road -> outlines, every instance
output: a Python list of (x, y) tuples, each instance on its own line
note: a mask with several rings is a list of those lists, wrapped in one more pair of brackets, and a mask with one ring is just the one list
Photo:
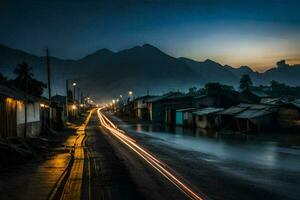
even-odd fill
[(102, 123), (95, 109), (87, 117), (84, 123), (77, 127), (76, 135), (72, 135), (65, 141), (64, 146), (71, 150), (71, 154), (66, 151), (52, 155), (46, 159), (32, 162), (9, 169), (0, 172), (0, 200), (7, 200), (13, 199), (17, 200), (30, 199), (30, 200), (55, 199), (68, 200), (85, 199), (126, 200), (143, 199), (147, 200), (164, 199), (188, 199), (186, 194), (179, 189), (160, 173), (131, 149), (115, 137), (109, 128), (114, 127), (107, 124), (107, 120)]
[[(61, 181), (57, 186), (55, 191), (49, 199), (107, 199), (119, 200), (128, 199), (147, 199), (151, 200), (158, 199), (193, 199), (202, 200), (185, 185), (178, 186), (178, 184), (174, 184), (175, 176), (166, 175), (160, 172), (166, 168), (166, 165), (159, 170), (140, 155), (131, 146), (124, 143), (124, 139), (129, 140), (137, 145), (133, 140), (124, 135), (121, 139), (116, 134), (119, 130), (101, 113), (99, 108), (98, 112), (93, 110), (82, 125), (78, 128), (77, 133), (78, 136), (75, 142), (73, 160), (69, 171), (65, 176), (65, 181)], [(182, 186), (187, 187), (182, 190)]]
[(131, 123), (125, 122), (114, 116), (94, 109), (77, 129), (76, 134), (69, 137), (65, 143), (65, 146), (72, 149), (71, 154), (64, 152), (53, 155), (46, 160), (20, 166), (8, 171), (0, 172), (0, 199), (88, 199), (109, 199), (119, 200), (123, 199), (168, 200), (194, 199), (235, 200), (241, 199), (246, 200), (256, 199), (271, 200), (283, 199), (292, 200), (300, 199), (300, 161), (299, 136), (285, 137), (285, 143), (280, 142), (272, 137), (258, 142), (250, 138), (242, 138), (206, 133), (195, 133), (182, 129), (169, 130), (165, 125)]
[(114, 116), (107, 113), (107, 115), (116, 126), (124, 131), (138, 143), (146, 148), (191, 182), (195, 186), (211, 198), (218, 200), (224, 199), (229, 200), (236, 200), (240, 199), (247, 200), (257, 199), (270, 200), (295, 200), (300, 199), (300, 135), (285, 133), (277, 134), (271, 133), (254, 136), (221, 134), (217, 132), (210, 132), (199, 130), (194, 131), (180, 128), (172, 129), (162, 124), (156, 124), (140, 123), (129, 121), (125, 122)]

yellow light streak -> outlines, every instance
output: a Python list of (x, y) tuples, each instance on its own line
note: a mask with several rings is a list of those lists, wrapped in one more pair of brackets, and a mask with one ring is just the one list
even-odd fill
[(204, 197), (201, 197), (183, 182), (184, 178), (182, 177), (173, 170), (167, 165), (155, 157), (153, 154), (137, 144), (135, 140), (125, 134), (125, 132), (117, 128), (105, 115), (101, 113), (101, 109), (100, 107), (97, 111), (99, 120), (100, 120), (101, 125), (107, 129), (111, 133), (124, 144), (132, 150), (143, 159), (156, 170), (173, 184), (179, 189), (188, 197), (191, 199), (196, 200), (201, 200), (208, 199), (206, 196), (202, 195)]

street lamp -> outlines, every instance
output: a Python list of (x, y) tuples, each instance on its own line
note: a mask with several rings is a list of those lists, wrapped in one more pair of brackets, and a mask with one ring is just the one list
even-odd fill
[(134, 92), (130, 91), (128, 92), (129, 96), (132, 96), (133, 93)]
[(75, 88), (77, 84), (74, 82), (72, 83), (73, 89), (73, 101), (75, 101)]

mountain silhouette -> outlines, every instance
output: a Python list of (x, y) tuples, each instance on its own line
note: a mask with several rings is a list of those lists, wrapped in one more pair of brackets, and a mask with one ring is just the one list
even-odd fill
[[(145, 44), (141, 46), (137, 46), (117, 52), (114, 52), (104, 48), (77, 60), (69, 60), (52, 57), (50, 59), (54, 94), (59, 93), (64, 94), (65, 90), (65, 80), (76, 81), (81, 89), (87, 94), (97, 94), (96, 99), (104, 99), (113, 96), (117, 96), (121, 94), (126, 94), (129, 90), (133, 90), (136, 95), (140, 95), (145, 94), (148, 89), (152, 93), (159, 93), (171, 90), (182, 90), (194, 86), (199, 87), (208, 82), (217, 82), (237, 86), (240, 78), (243, 74), (249, 74), (255, 84), (263, 84), (268, 83), (273, 79), (287, 84), (296, 85), (300, 85), (300, 65), (279, 67), (275, 67), (263, 73), (254, 72), (249, 66), (242, 66), (238, 68), (234, 68), (228, 65), (222, 65), (214, 61), (208, 59), (202, 62), (183, 57), (177, 58), (168, 55), (157, 48), (149, 44)], [(0, 45), (0, 72), (13, 79), (13, 69), (20, 63), (24, 61), (33, 67), (33, 71), (36, 78), (46, 82), (46, 57), (33, 55), (20, 50), (10, 48), (4, 45)]]

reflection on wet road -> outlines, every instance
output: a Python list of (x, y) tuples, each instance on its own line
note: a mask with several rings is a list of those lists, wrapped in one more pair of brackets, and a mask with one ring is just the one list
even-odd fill
[(113, 117), (112, 118), (118, 127), (131, 134), (137, 141), (145, 146), (176, 170), (190, 180), (205, 193), (214, 199), (300, 199), (300, 157), (300, 135), (290, 134), (283, 135), (273, 134), (254, 136), (221, 134), (216, 132), (207, 132), (199, 129), (194, 131), (180, 128), (171, 129), (163, 125), (135, 124), (127, 124)]

